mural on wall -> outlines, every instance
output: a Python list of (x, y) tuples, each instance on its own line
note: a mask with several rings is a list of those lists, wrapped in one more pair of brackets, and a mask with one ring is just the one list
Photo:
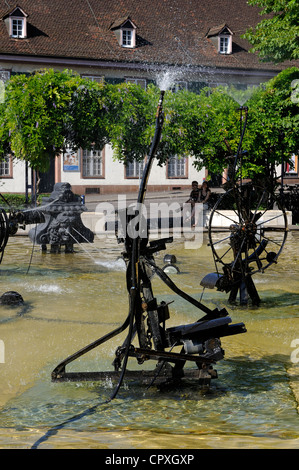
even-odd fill
[(78, 172), (80, 169), (79, 160), (80, 162), (79, 155), (79, 154), (71, 149), (66, 149), (66, 151), (63, 155), (63, 171), (70, 172)]

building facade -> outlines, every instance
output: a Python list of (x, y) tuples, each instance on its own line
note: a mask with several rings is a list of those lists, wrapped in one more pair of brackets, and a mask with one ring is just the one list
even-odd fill
[[(232, 85), (241, 89), (268, 81), (289, 64), (277, 65), (260, 62), (256, 54), (249, 53), (250, 46), (242, 36), (250, 26), (255, 26), (261, 19), (258, 9), (248, 5), (246, 0), (197, 1), (173, 0), (111, 0), (107, 3), (100, 0), (21, 0), (17, 4), (8, 0), (0, 1), (0, 80), (2, 93), (6, 81), (15, 74), (24, 73), (29, 74), (41, 68), (52, 68), (59, 71), (70, 69), (91, 80), (118, 83), (125, 81), (135, 82), (144, 87), (153, 82), (157, 84), (166, 77), (171, 77), (171, 86), (174, 92), (181, 87), (196, 92), (204, 86)], [(49, 192), (55, 182), (66, 181), (72, 185), (74, 191), (81, 194), (137, 191), (144, 164), (135, 162), (126, 166), (114, 160), (111, 147), (107, 144), (103, 151), (81, 149), (76, 153), (68, 151), (58, 157), (47, 174), (37, 178), (23, 162), (10, 156), (0, 163), (1, 191), (21, 193), (38, 178), (41, 192)], [(207, 175), (205, 170), (196, 171), (191, 158), (174, 155), (164, 167), (154, 166), (148, 186), (149, 190), (170, 190), (174, 188), (189, 188), (192, 180), (202, 181)], [(298, 175), (298, 160), (289, 174), (296, 179)], [(220, 184), (221, 178), (213, 177), (214, 185)]]

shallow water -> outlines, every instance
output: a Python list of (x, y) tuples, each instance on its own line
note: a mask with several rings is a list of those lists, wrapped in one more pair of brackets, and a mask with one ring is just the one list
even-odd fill
[[(123, 247), (113, 239), (95, 240), (95, 244), (77, 248), (74, 254), (44, 254), (25, 237), (10, 238), (0, 269), (1, 293), (11, 290), (19, 291), (25, 301), (25, 306), (12, 308), (0, 306), (0, 337), (5, 347), (5, 360), (0, 365), (1, 376), (0, 391), (0, 448), (53, 448), (150, 449), (256, 448), (297, 448), (299, 440), (299, 386), (299, 363), (294, 361), (292, 341), (299, 338), (299, 271), (298, 232), (291, 232), (277, 265), (271, 267), (262, 274), (256, 274), (254, 280), (262, 302), (259, 308), (228, 305), (227, 294), (207, 289), (203, 292), (200, 281), (208, 273), (214, 271), (212, 256), (206, 242), (198, 249), (186, 249), (182, 240), (177, 240), (156, 257), (157, 264), (162, 267), (164, 254), (169, 253), (176, 256), (180, 274), (171, 275), (176, 285), (191, 295), (210, 307), (227, 308), (234, 323), (244, 321), (248, 333), (221, 339), (226, 358), (217, 364), (218, 379), (213, 380), (209, 393), (194, 386), (160, 392), (155, 386), (148, 389), (137, 383), (125, 382), (115, 400), (107, 403), (113, 389), (110, 382), (51, 383), (51, 372), (61, 360), (122, 324), (128, 313), (128, 299), (125, 280), (125, 265), (120, 257)], [(153, 288), (158, 300), (171, 301), (169, 326), (190, 323), (203, 316), (200, 311), (172, 292), (158, 278), (154, 277)], [(125, 338), (125, 332), (69, 365), (67, 370), (111, 370), (115, 351)], [(128, 369), (141, 368), (132, 358)]]

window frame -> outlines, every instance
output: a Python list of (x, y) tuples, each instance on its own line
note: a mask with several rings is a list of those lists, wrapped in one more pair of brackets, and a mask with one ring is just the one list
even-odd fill
[[(131, 48), (133, 47), (133, 29), (129, 28), (122, 28), (122, 47)], [(129, 35), (129, 39), (128, 37)]]
[[(13, 171), (12, 158), (10, 154), (6, 154), (2, 160), (0, 160), (0, 179), (9, 179), (13, 178)], [(4, 164), (7, 168), (8, 174), (2, 173), (2, 171)]]
[(105, 79), (104, 75), (88, 75), (85, 74), (81, 75), (82, 78), (91, 80), (92, 82), (103, 83), (104, 83)]
[(145, 90), (146, 90), (147, 86), (147, 82), (146, 78), (141, 78), (129, 77), (125, 77), (125, 82), (128, 83), (132, 83), (138, 85)]
[[(126, 162), (128, 163), (124, 164), (124, 173), (125, 179), (140, 179), (142, 178), (145, 164), (145, 159), (141, 161), (135, 159), (131, 162)], [(133, 170), (133, 175), (128, 175), (128, 169), (129, 165), (134, 165)], [(137, 169), (137, 164), (138, 166), (138, 172)]]
[[(10, 37), (16, 39), (23, 39), (27, 37), (27, 28), (26, 19), (25, 17), (15, 16), (10, 16), (9, 20), (10, 22)], [(21, 34), (17, 33), (18, 34), (14, 34), (14, 22), (20, 22), (22, 26), (21, 30)], [(17, 31), (20, 31), (19, 30), (18, 25), (17, 27)]]
[[(228, 55), (232, 53), (232, 36), (229, 34), (220, 34), (218, 37), (218, 48), (219, 54), (226, 55)], [(227, 40), (227, 44), (223, 46), (222, 44), (223, 40), (225, 43)]]
[[(167, 161), (166, 168), (166, 179), (188, 179), (188, 158), (184, 156), (172, 155), (174, 156), (170, 157)], [(175, 170), (174, 174), (170, 175), (169, 170), (171, 166), (170, 159), (175, 159)], [(183, 162), (184, 168), (184, 174), (178, 174), (178, 168), (179, 164), (182, 164)]]
[(176, 93), (180, 91), (187, 91), (188, 89), (188, 82), (184, 80), (179, 80), (175, 82), (174, 83), (170, 88), (170, 91), (172, 91), (172, 93)]
[[(87, 149), (80, 149), (80, 153), (81, 173), (81, 178), (84, 179), (104, 179), (105, 177), (105, 153), (103, 148), (102, 150), (93, 148), (89, 150)], [(84, 161), (85, 156), (84, 153), (87, 152), (99, 152), (98, 156), (101, 160), (100, 165), (101, 165), (101, 169), (100, 174), (87, 174), (83, 173), (85, 172), (86, 165)], [(92, 155), (93, 158), (96, 155)]]
[[(125, 26), (120, 28), (121, 32), (121, 46), (128, 49), (137, 47), (136, 46), (136, 32), (135, 28), (125, 27)], [(128, 41), (128, 39), (124, 37), (128, 34), (126, 33), (130, 33), (131, 37), (131, 38), (130, 42), (126, 42)]]

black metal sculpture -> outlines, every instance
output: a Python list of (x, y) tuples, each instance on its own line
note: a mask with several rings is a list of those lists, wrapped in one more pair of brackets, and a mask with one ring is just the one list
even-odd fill
[[(244, 333), (246, 329), (243, 323), (231, 324), (231, 319), (225, 309), (210, 309), (177, 287), (167, 274), (155, 264), (154, 253), (166, 248), (166, 243), (171, 242), (172, 238), (163, 239), (149, 242), (147, 237), (140, 228), (147, 225), (142, 219), (142, 214), (137, 210), (133, 217), (138, 217), (140, 231), (133, 239), (127, 233), (123, 240), (125, 249), (123, 255), (127, 265), (126, 277), (129, 296), (129, 312), (127, 318), (121, 326), (78, 351), (61, 362), (52, 372), (52, 381), (103, 380), (107, 378), (116, 380), (117, 384), (110, 398), (115, 398), (125, 377), (134, 379), (151, 384), (155, 382), (171, 384), (183, 381), (191, 378), (199, 383), (209, 385), (212, 378), (218, 377), (213, 368), (213, 364), (222, 359), (224, 354), (221, 344), (220, 337)], [(166, 323), (170, 316), (168, 305), (164, 302), (158, 303), (153, 293), (151, 279), (154, 274), (158, 275), (161, 280), (175, 293), (200, 310), (204, 315), (196, 322), (190, 324), (167, 328)], [(113, 363), (114, 371), (94, 372), (66, 372), (66, 366), (86, 353), (128, 329), (128, 333), (124, 343), (117, 348)], [(163, 116), (162, 107), (164, 92), (161, 92), (160, 100), (157, 109), (155, 133), (139, 191), (137, 207), (141, 207), (144, 201), (148, 179), (155, 154), (160, 140), (163, 123)], [(127, 371), (128, 357), (135, 357), (139, 365), (148, 360), (158, 360), (155, 370)], [(195, 368), (184, 367), (190, 363), (196, 366)], [(132, 344), (137, 336), (138, 346)], [(179, 352), (173, 352), (174, 347), (179, 347)], [(127, 222), (131, 221), (129, 216)]]
[(6, 200), (4, 201), (9, 208), (7, 212), (4, 208), (0, 208), (0, 247), (1, 261), (9, 236), (13, 235), (21, 228), (25, 229), (25, 225), (38, 224), (28, 232), (29, 238), (35, 243), (41, 245), (43, 251), (47, 251), (47, 245), (50, 245), (50, 249), (51, 253), (59, 253), (64, 245), (66, 253), (74, 253), (73, 244), (92, 243), (94, 239), (94, 233), (84, 225), (81, 219), (81, 214), (88, 209), (82, 204), (81, 197), (74, 194), (71, 189), (71, 185), (66, 182), (54, 184), (53, 191), (49, 197), (43, 197), (41, 206), (22, 210), (16, 210), (10, 207)]
[(43, 250), (47, 250), (49, 244), (51, 253), (58, 253), (64, 245), (66, 253), (73, 253), (74, 249), (73, 247), (75, 243), (92, 243), (94, 239), (94, 235), (92, 231), (85, 227), (81, 219), (81, 214), (87, 209), (81, 202), (81, 198), (73, 193), (69, 183), (63, 182), (61, 183), (56, 183), (50, 196), (42, 198), (42, 204), (37, 211), (30, 211), (34, 213), (24, 212), (20, 218), (28, 224), (28, 217), (33, 218), (33, 221), (39, 222), (38, 228), (32, 228), (29, 232), (29, 238), (37, 244), (41, 245)]
[[(286, 241), (288, 230), (287, 216), (280, 197), (268, 190), (266, 186), (260, 186), (253, 181), (244, 183), (242, 179), (242, 158), (244, 154), (242, 150), (242, 144), (247, 122), (248, 108), (240, 108), (240, 121), (243, 125), (238, 149), (229, 166), (229, 180), (225, 185), (226, 191), (217, 201), (211, 212), (208, 229), (209, 235), (209, 244), (212, 250), (216, 271), (205, 276), (201, 282), (202, 286), (212, 288), (229, 293), (229, 301), (234, 302), (239, 291), (241, 305), (247, 305), (250, 297), (253, 305), (259, 305), (260, 299), (252, 278), (255, 273), (264, 272), (267, 268), (276, 263)], [(219, 216), (225, 221), (226, 233), (219, 237), (217, 230), (219, 226)], [(240, 178), (236, 177), (237, 164), (239, 164)], [(245, 118), (243, 123), (243, 114), (245, 110)], [(270, 211), (275, 209), (275, 213)]]

